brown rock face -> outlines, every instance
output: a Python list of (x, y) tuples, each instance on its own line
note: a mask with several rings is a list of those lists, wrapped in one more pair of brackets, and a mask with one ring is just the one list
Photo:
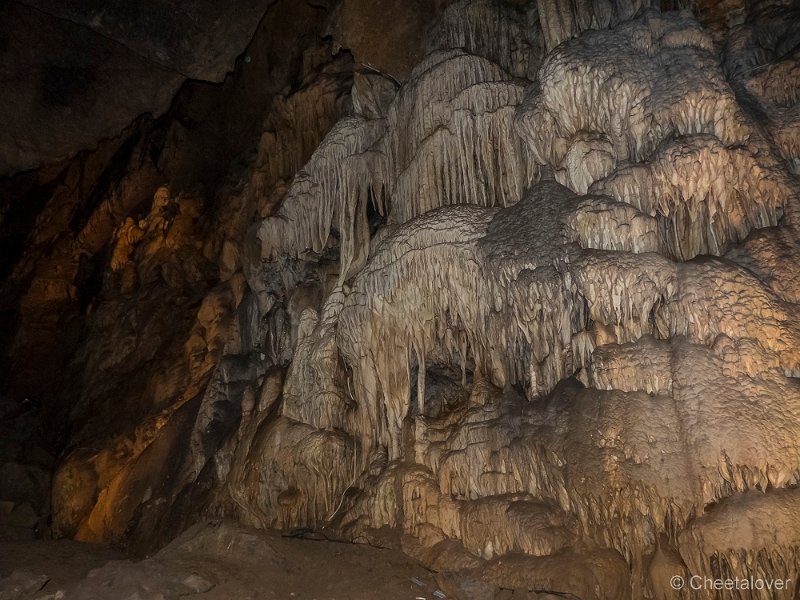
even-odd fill
[(424, 57), (425, 32), (432, 26), (439, 10), (439, 4), (444, 4), (444, 0), (345, 0), (338, 5), (336, 15), (332, 23), (332, 33), (336, 44), (350, 50), (358, 62), (378, 70), (398, 80), (405, 80), (413, 67)]
[(95, 148), (99, 140), (118, 136), (135, 118), (146, 112), (158, 117), (168, 109), (177, 90), (188, 78), (219, 82), (232, 70), (235, 57), (246, 47), (271, 2), (264, 0), (238, 3), (235, 11), (226, 10), (222, 4), (214, 2), (171, 3), (159, 1), (128, 3), (33, 1), (29, 2), (7, 2), (0, 7), (0, 19), (4, 24), (0, 39), (0, 127), (5, 132), (0, 143), (0, 177), (62, 160), (84, 149)]
[[(726, 21), (705, 2), (680, 12), (623, 2), (344, 2), (335, 6), (280, 3), (271, 8), (234, 74), (220, 87), (188, 83), (162, 120), (141, 119), (92, 154), (3, 182), (9, 190), (26, 192), (31, 209), (8, 203), (8, 223), (27, 224), (27, 239), (0, 224), (10, 254), (1, 305), (16, 321), (7, 337), (4, 392), (39, 399), (60, 437), (51, 497), (55, 534), (145, 550), (163, 543), (200, 516), (229, 516), (259, 528), (312, 528), (319, 537), (393, 545), (429, 564), (448, 593), (503, 598), (515, 590), (587, 600), (690, 597), (671, 586), (673, 578), (800, 580), (800, 522), (796, 514), (800, 468), (800, 208), (796, 7), (768, 2), (742, 6)], [(213, 70), (209, 49), (197, 63), (181, 44), (166, 44), (163, 55), (187, 69)], [(87, 25), (139, 41), (115, 16)], [(56, 365), (51, 377), (37, 377), (44, 356)], [(286, 55), (280, 31), (301, 39)], [(83, 173), (93, 181), (91, 194), (80, 193)], [(713, 588), (691, 597), (716, 598)]]
[(51, 0), (27, 0), (21, 3), (50, 16), (90, 30), (123, 46), (146, 60), (182, 74), (187, 78), (220, 82), (231, 69), (232, 59), (248, 45), (259, 22), (275, 0), (246, 0), (238, 3), (234, 12), (219, 3), (206, 1), (187, 3), (174, 3), (161, 0), (150, 0), (133, 4), (120, 0), (99, 3), (92, 0), (64, 3)]

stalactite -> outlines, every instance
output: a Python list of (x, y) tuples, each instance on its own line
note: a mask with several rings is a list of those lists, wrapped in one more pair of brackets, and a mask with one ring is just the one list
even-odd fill
[[(397, 91), (385, 79), (362, 83), (357, 115), (339, 123), (291, 185), (278, 213), (261, 224), (263, 258), (273, 260), (288, 255), (312, 265), (338, 244), (340, 262), (321, 303), (301, 310), (294, 352), (280, 408), (282, 423), (326, 437), (324, 456), (352, 460), (351, 476), (339, 465), (327, 474), (301, 472), (299, 465), (271, 465), (276, 482), (264, 498), (236, 496), (265, 515), (296, 497), (323, 490), (316, 513), (353, 480), (360, 491), (345, 503), (337, 522), (349, 536), (375, 540), (384, 525), (399, 530), (429, 549), (457, 539), (487, 577), (515, 579), (499, 562), (515, 556), (532, 570), (531, 581), (559, 574), (567, 555), (586, 567), (581, 579), (597, 598), (644, 597), (658, 587), (648, 577), (693, 547), (692, 567), (730, 575), (765, 550), (765, 540), (743, 548), (703, 546), (703, 515), (758, 491), (771, 499), (800, 482), (800, 433), (793, 417), (800, 413), (800, 327), (793, 313), (800, 294), (796, 266), (798, 186), (785, 167), (792, 159), (778, 132), (796, 144), (792, 127), (769, 129), (742, 106), (739, 89), (723, 75), (711, 36), (686, 14), (647, 12), (612, 29), (586, 32), (551, 51), (528, 89), (508, 74), (522, 72), (512, 48), (521, 32), (520, 10), (497, 2), (464, 0), (447, 11), (431, 52)], [(607, 12), (550, 32), (551, 39), (613, 24), (617, 17)], [(776, 104), (797, 100), (773, 82), (763, 96)], [(500, 20), (517, 19), (507, 38), (484, 39)], [(274, 453), (298, 443), (276, 430), (269, 434)], [(620, 587), (597, 566), (601, 562), (631, 584)], [(786, 541), (786, 560), (793, 561), (797, 543)], [(475, 19), (498, 7), (497, 21)], [(373, 236), (365, 226), (370, 201), (372, 220)]]
[(485, 59), (452, 50), (432, 53), (416, 70), (388, 109), (386, 119), (367, 119), (357, 116), (342, 121), (331, 131), (302, 171), (296, 176), (275, 216), (262, 222), (259, 234), (264, 259), (287, 253), (298, 257), (309, 250), (319, 254), (329, 245), (332, 230), (338, 232), (345, 265), (366, 249), (363, 212), (370, 201), (393, 222), (400, 223), (434, 208), (457, 203), (474, 203), (489, 206), (514, 204), (535, 175), (524, 159), (525, 153), (512, 128), (514, 108), (522, 99), (522, 88), (496, 65)]
[(538, 34), (531, 25), (535, 12), (531, 6), (525, 10), (502, 0), (461, 0), (448, 6), (431, 37), (431, 50), (437, 49), (464, 48), (467, 52), (488, 58), (516, 77), (526, 77), (534, 75), (541, 59), (542, 49)]
[(784, 203), (796, 193), (794, 185), (776, 165), (757, 160), (753, 153), (743, 148), (728, 149), (711, 136), (694, 135), (664, 146), (647, 165), (637, 165), (617, 170), (613, 175), (593, 186), (591, 190), (610, 195), (621, 201), (632, 204), (645, 214), (656, 218), (659, 222), (661, 253), (677, 259), (688, 260), (699, 254), (723, 255), (731, 245), (743, 241), (751, 230), (774, 226), (782, 216)]
[(339, 122), (327, 136), (305, 167), (296, 176), (276, 216), (263, 221), (259, 233), (262, 244), (262, 257), (266, 259), (288, 254), (299, 257), (309, 250), (319, 254), (327, 247), (334, 227), (338, 230), (340, 236), (351, 244), (356, 225), (352, 216), (359, 203), (365, 203), (371, 190), (380, 190), (382, 186), (382, 175), (385, 171), (380, 154), (372, 149), (384, 130), (383, 121), (353, 117)]
[(550, 51), (564, 41), (588, 29), (602, 29), (632, 18), (639, 10), (651, 6), (657, 6), (658, 2), (650, 0), (615, 0), (600, 3), (583, 0), (568, 0), (564, 2), (559, 2), (555, 0), (537, 0), (537, 4), (542, 33), (544, 37), (547, 50)]
[[(799, 498), (796, 490), (776, 490), (768, 493), (752, 492), (724, 501), (690, 525), (680, 536), (680, 550), (692, 573), (708, 573), (715, 578), (749, 580), (750, 578), (773, 582), (777, 579), (781, 580), (781, 589), (774, 590), (761, 589), (745, 590), (745, 593), (725, 595), (724, 598), (789, 598), (793, 596), (797, 578), (800, 574), (800, 556), (797, 549), (798, 541), (796, 530), (791, 524), (797, 512)], [(745, 523), (757, 523), (758, 527), (749, 529), (747, 535), (741, 535), (741, 526)], [(704, 597), (712, 597), (707, 593)]]
[(725, 145), (737, 144), (755, 136), (753, 130), (724, 79), (714, 56), (711, 38), (693, 21), (685, 17), (648, 13), (644, 19), (627, 22), (612, 30), (591, 32), (565, 44), (548, 55), (540, 70), (538, 84), (531, 89), (518, 112), (517, 124), (538, 162), (560, 168), (576, 138), (588, 132), (605, 137), (611, 147), (604, 151), (616, 161), (644, 161), (651, 156), (660, 142), (676, 134), (706, 133), (715, 136)]

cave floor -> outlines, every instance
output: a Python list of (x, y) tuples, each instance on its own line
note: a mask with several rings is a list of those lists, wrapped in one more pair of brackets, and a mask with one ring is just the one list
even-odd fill
[(254, 599), (331, 600), (389, 599), (406, 600), (442, 598), (433, 574), (401, 552), (363, 545), (283, 537), (280, 533), (255, 531), (232, 524), (222, 523), (195, 526), (154, 555), (143, 559), (131, 559), (106, 547), (65, 540), (0, 542), (0, 599), (5, 600), (168, 600), (172, 598), (243, 600)]

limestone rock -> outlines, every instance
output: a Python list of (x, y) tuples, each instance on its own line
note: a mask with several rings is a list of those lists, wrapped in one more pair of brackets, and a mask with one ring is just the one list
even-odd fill
[(132, 7), (123, 1), (99, 6), (91, 2), (63, 3), (46, 0), (4, 4), (1, 19), (7, 26), (3, 34), (4, 59), (0, 63), (0, 111), (2, 128), (6, 133), (0, 146), (0, 177), (63, 160), (82, 150), (93, 148), (99, 140), (116, 136), (141, 114), (161, 115), (167, 110), (180, 85), (188, 78), (220, 82), (232, 68), (235, 58), (249, 43), (269, 4), (266, 0), (254, 0), (231, 12), (212, 2), (194, 4), (191, 10), (176, 10), (159, 1), (147, 2)]
[[(778, 2), (724, 3), (734, 11), (724, 18), (704, 1), (678, 13), (630, 2), (473, 0), (406, 4), (346, 2), (297, 7), (297, 15), (331, 13), (332, 46), (317, 38), (278, 61), (273, 39), (253, 41), (253, 62), (279, 66), (254, 73), (247, 62), (217, 91), (189, 85), (167, 120), (138, 122), (128, 141), (112, 141), (83, 163), (18, 179), (8, 189), (30, 189), (55, 181), (42, 211), (8, 217), (31, 223), (30, 250), (16, 237), (8, 296), (24, 318), (10, 337), (14, 366), (28, 364), (61, 323), (77, 322), (67, 389), (53, 402), (63, 413), (65, 444), (53, 482), (54, 532), (144, 550), (166, 542), (194, 520), (231, 516), (254, 527), (287, 529), (286, 534), (393, 546), (442, 572), (442, 590), (489, 597), (672, 598), (671, 575), (799, 577), (796, 492), (800, 479), (800, 301), (795, 9)], [(225, 584), (202, 571), (163, 572), (158, 561), (109, 565), (94, 576), (131, 595), (181, 594)], [(225, 524), (215, 532), (191, 530), (159, 556), (199, 553), (213, 563), (227, 547), (265, 565), (283, 564), (271, 543)], [(75, 193), (83, 173), (120, 182), (85, 198)], [(306, 26), (270, 11), (263, 27)], [(8, 515), (26, 504), (21, 496), (2, 506)], [(229, 168), (229, 148), (241, 163)]]
[(9, 575), (0, 579), (0, 599), (5, 600), (21, 600), (32, 597), (37, 592), (46, 584), (48, 579), (45, 575), (35, 575), (32, 573), (24, 571), (15, 571)]
[(424, 44), (426, 29), (435, 18), (439, 8), (440, 1), (414, 0), (381, 0), (377, 2), (366, 0), (344, 0), (337, 8), (331, 28), (331, 32), (336, 45), (351, 51), (358, 62), (384, 73), (397, 80), (406, 80), (413, 66), (424, 56)]
[(115, 41), (150, 61), (181, 73), (188, 78), (220, 81), (230, 69), (232, 60), (249, 42), (257, 25), (270, 4), (264, 0), (250, 0), (239, 5), (236, 12), (225, 11), (223, 7), (213, 2), (194, 3), (192, 7), (168, 5), (158, 0), (151, 1), (132, 7), (123, 2), (105, 3), (100, 11), (92, 2), (75, 2), (68, 5), (50, 0), (26, 0), (25, 4), (53, 17), (85, 27)]

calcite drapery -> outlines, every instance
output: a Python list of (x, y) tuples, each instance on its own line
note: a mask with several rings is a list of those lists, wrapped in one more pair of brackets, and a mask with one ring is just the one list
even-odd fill
[[(699, 514), (760, 491), (780, 505), (800, 475), (800, 449), (794, 416), (800, 411), (800, 330), (794, 316), (795, 286), (774, 273), (796, 246), (797, 187), (770, 132), (746, 109), (720, 67), (712, 38), (689, 15), (648, 13), (609, 30), (587, 32), (549, 52), (523, 98), (519, 84), (483, 60), (461, 52), (433, 52), (400, 89), (372, 139), (343, 122), (361, 148), (342, 159), (322, 146), (315, 156), (345, 173), (313, 168), (321, 192), (301, 205), (290, 190), (283, 208), (292, 218), (268, 218), (259, 232), (268, 258), (288, 252), (312, 262), (338, 240), (342, 265), (336, 290), (309, 324), (292, 367), (286, 389), (309, 367), (329, 377), (302, 376), (304, 409), (294, 418), (353, 436), (355, 481), (344, 464), (337, 471), (339, 487), (327, 500), (342, 513), (340, 524), (355, 537), (386, 526), (400, 528), (424, 546), (439, 547), (453, 537), (484, 560), (509, 553), (556, 557), (578, 542), (619, 553), (630, 570), (632, 596), (666, 593), (658, 569), (680, 554), (691, 569), (731, 575), (745, 572), (737, 550), (705, 540)], [(447, 12), (442, 29), (473, 51), (517, 70), (506, 48), (479, 43), (481, 31), (454, 27)], [(365, 196), (384, 217), (372, 238), (366, 262), (351, 260)], [(621, 592), (606, 580), (590, 597), (614, 597)], [(792, 574), (799, 569), (788, 541), (783, 563)], [(466, 99), (473, 103), (465, 131), (459, 114)], [(707, 561), (707, 555), (726, 556), (727, 572)], [(531, 562), (529, 566), (543, 577), (552, 563)], [(556, 177), (531, 185), (542, 169)], [(527, 527), (551, 533), (519, 538)], [(342, 505), (352, 486), (365, 490)], [(333, 368), (338, 353), (345, 365)]]

